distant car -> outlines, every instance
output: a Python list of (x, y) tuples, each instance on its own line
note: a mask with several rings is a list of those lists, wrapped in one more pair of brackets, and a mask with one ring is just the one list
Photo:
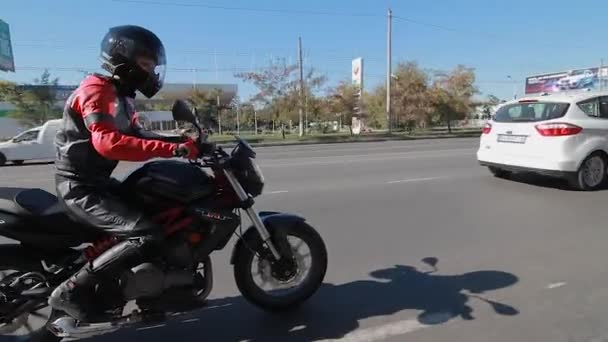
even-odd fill
[(510, 101), (499, 108), (493, 118), (484, 126), (477, 155), (477, 159), (482, 166), (487, 166), (494, 175), (500, 177), (507, 177), (513, 172), (524, 171), (565, 178), (575, 187), (582, 190), (595, 190), (603, 186), (607, 181), (608, 159), (608, 92), (578, 92), (576, 93), (559, 93)]
[(0, 166), (4, 165), (7, 161), (15, 164), (21, 164), (25, 161), (30, 160), (51, 160), (55, 158), (54, 139), (62, 120), (50, 120), (41, 126), (30, 129), (5, 142), (0, 142)]
[(583, 88), (587, 86), (593, 86), (596, 79), (596, 75), (590, 70), (577, 70), (569, 73), (569, 75), (558, 80), (557, 84), (560, 89), (578, 89)]

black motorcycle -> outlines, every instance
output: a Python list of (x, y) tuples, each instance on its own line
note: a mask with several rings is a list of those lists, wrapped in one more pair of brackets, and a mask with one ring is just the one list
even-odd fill
[[(101, 231), (70, 219), (54, 195), (40, 189), (0, 188), (0, 235), (13, 239), (18, 243), (0, 245), (0, 335), (18, 335), (39, 341), (52, 341), (64, 338), (83, 338), (109, 333), (130, 325), (147, 326), (202, 307), (212, 288), (213, 276), (210, 254), (225, 247), (233, 235), (238, 236), (231, 258), (236, 283), (243, 297), (260, 308), (270, 311), (280, 311), (294, 308), (314, 294), (323, 282), (327, 267), (327, 251), (321, 236), (302, 217), (278, 212), (255, 212), (253, 199), (262, 194), (264, 179), (254, 160), (256, 154), (247, 142), (238, 138), (231, 154), (218, 147), (212, 155), (187, 162), (170, 160), (149, 162), (133, 172), (119, 186), (126, 199), (144, 208), (165, 228), (165, 245), (156, 258), (124, 272), (119, 278), (104, 282), (96, 288), (97, 309), (108, 314), (108, 321), (92, 323), (79, 322), (63, 313), (50, 308), (46, 302), (53, 289), (87, 263), (117, 242), (114, 237), (106, 235)], [(202, 137), (199, 122), (184, 101), (177, 101), (173, 108), (174, 120), (191, 123)], [(253, 226), (243, 231), (240, 214), (244, 210)], [(123, 313), (131, 301), (137, 305), (130, 313)]]

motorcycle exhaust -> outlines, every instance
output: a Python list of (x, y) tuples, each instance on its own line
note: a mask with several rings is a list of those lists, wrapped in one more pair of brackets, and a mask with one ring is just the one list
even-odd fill
[[(58, 337), (66, 339), (82, 339), (89, 338), (114, 332), (125, 327), (143, 323), (144, 325), (157, 324), (160, 322), (165, 322), (168, 317), (163, 314), (143, 314), (136, 310), (131, 314), (109, 322), (93, 323), (85, 323), (77, 322), (74, 318), (67, 316), (62, 317), (49, 324), (48, 328), (51, 333)], [(182, 315), (184, 313), (173, 313), (170, 317)]]
[(114, 322), (109, 322), (89, 324), (81, 324), (76, 322), (76, 320), (70, 317), (63, 317), (59, 318), (49, 325), (48, 329), (56, 336), (61, 338), (78, 339), (83, 339), (115, 332), (124, 326), (124, 323), (122, 324)]

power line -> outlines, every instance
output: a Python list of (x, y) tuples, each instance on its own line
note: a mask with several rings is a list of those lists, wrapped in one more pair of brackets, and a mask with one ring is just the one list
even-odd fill
[[(259, 57), (263, 59), (264, 54), (266, 57), (272, 53), (269, 52), (258, 52), (260, 53), (253, 52), (239, 51), (237, 50), (232, 52), (228, 51), (191, 50), (175, 50), (174, 54), (199, 55), (225, 57)], [(13, 46), (40, 48), (44, 49), (63, 50), (97, 51), (100, 49), (94, 46), (83, 46), (48, 44), (22, 43), (14, 43)], [(350, 61), (355, 57), (349, 56), (327, 55), (310, 54), (305, 58), (310, 59), (318, 59), (324, 62), (335, 62)], [(373, 58), (365, 58), (367, 62), (383, 62), (382, 60)]]
[(151, 5), (157, 5), (177, 7), (197, 7), (211, 9), (254, 12), (283, 14), (306, 15), (342, 16), (357, 17), (385, 17), (382, 15), (363, 13), (353, 13), (329, 11), (299, 10), (278, 9), (247, 7), (238, 7), (217, 5), (196, 3), (172, 3), (160, 1), (140, 0), (112, 0), (113, 2), (124, 3), (146, 4)]
[[(70, 67), (48, 66), (22, 66), (15, 68), (19, 71), (42, 71), (46, 70), (53, 71), (73, 72), (84, 73), (100, 69), (97, 67)], [(198, 67), (196, 68), (180, 67), (168, 68), (168, 71), (179, 73), (190, 73), (194, 72), (201, 73), (212, 73), (216, 72), (216, 68), (206, 68)], [(245, 67), (227, 67), (223, 68), (218, 68), (217, 71), (222, 72), (252, 72), (261, 71), (269, 69), (268, 67), (253, 68)], [(327, 74), (331, 73), (348, 75), (349, 74), (348, 70), (328, 69), (323, 68), (321, 69), (308, 68), (307, 72), (313, 69), (322, 74)], [(512, 84), (514, 81), (504, 80), (493, 80), (476, 80), (475, 84)], [(382, 74), (374, 74), (366, 73), (364, 77), (369, 78), (382, 79), (386, 76)], [(521, 82), (523, 80), (515, 80)]]
[[(468, 36), (477, 37), (484, 39), (495, 41), (503, 41), (507, 38), (511, 38), (506, 36), (488, 32), (482, 33), (463, 30), (451, 27), (434, 24), (400, 16), (393, 16), (394, 19), (409, 23), (432, 28), (439, 30), (453, 33), (464, 34)], [(564, 45), (562, 44), (554, 44), (536, 40), (534, 42), (535, 45), (540, 46), (563, 49)], [(529, 40), (517, 40), (520, 42), (525, 41), (527, 42)], [(573, 46), (579, 48), (585, 48), (582, 46)], [(572, 46), (569, 43), (568, 46)]]
[[(173, 3), (161, 1), (149, 0), (112, 0), (110, 1), (121, 3), (128, 3), (143, 4), (174, 7), (194, 7), (211, 9), (239, 11), (282, 14), (305, 15), (339, 16), (354, 17), (366, 17), (385, 18), (386, 16), (381, 14), (359, 13), (355, 13), (331, 11), (303, 10), (296, 9), (292, 10), (288, 9), (276, 9), (252, 7), (238, 7), (197, 3)], [(496, 34), (488, 33), (479, 34), (476, 32), (467, 32), (463, 30), (437, 24), (418, 20), (401, 16), (394, 15), (393, 18), (401, 21), (432, 28), (439, 30), (455, 33), (462, 33), (471, 36), (475, 36), (495, 40), (501, 40), (505, 37)], [(548, 44), (544, 42), (535, 41), (535, 44), (540, 46), (564, 48), (562, 44)]]

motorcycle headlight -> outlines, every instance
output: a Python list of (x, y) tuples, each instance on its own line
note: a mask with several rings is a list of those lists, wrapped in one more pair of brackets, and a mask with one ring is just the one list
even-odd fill
[(257, 163), (252, 159), (251, 158), (252, 168), (253, 170), (259, 179), (259, 180), (261, 183), (265, 183), (265, 180), (262, 172), (261, 169)]
[(249, 194), (254, 197), (258, 196), (262, 193), (265, 183), (264, 177), (261, 170), (253, 158), (248, 158), (247, 162), (247, 166), (240, 169), (236, 174), (236, 176), (244, 190)]

